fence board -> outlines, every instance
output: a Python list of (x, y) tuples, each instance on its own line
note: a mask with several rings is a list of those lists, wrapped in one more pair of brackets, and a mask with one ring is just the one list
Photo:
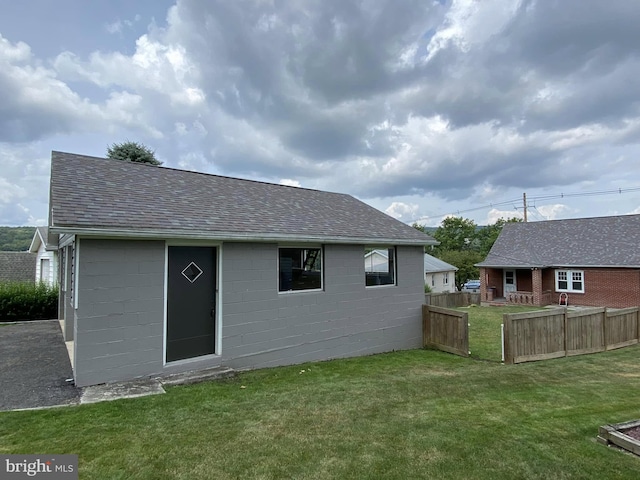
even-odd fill
[(425, 294), (425, 304), (443, 308), (448, 308), (465, 307), (473, 304), (480, 305), (480, 293), (462, 292), (445, 292), (443, 293), (431, 293)]
[(638, 308), (626, 308), (628, 309), (612, 310), (606, 312), (606, 349), (608, 350), (620, 348), (638, 343), (639, 337), (638, 329), (639, 315)]
[(566, 355), (569, 356), (600, 352), (606, 350), (605, 339), (605, 308), (595, 308), (583, 310), (567, 312), (566, 341)]
[(565, 355), (564, 334), (564, 309), (556, 309), (551, 311), (531, 312), (519, 314), (507, 314), (503, 316), (505, 328), (505, 363), (517, 363), (554, 358)]
[(423, 343), (424, 347), (433, 348), (466, 357), (469, 357), (468, 340), (468, 314), (435, 306), (423, 305)]
[(569, 311), (564, 308), (503, 315), (505, 363), (516, 363), (592, 353), (638, 344), (640, 339), (640, 308), (635, 307), (619, 310), (608, 310), (604, 308), (595, 308), (573, 311)]

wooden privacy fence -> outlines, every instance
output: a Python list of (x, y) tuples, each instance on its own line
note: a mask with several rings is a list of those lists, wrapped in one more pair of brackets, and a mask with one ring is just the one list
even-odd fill
[(467, 357), (469, 356), (468, 337), (468, 313), (427, 305), (423, 305), (422, 318), (423, 316), (423, 347), (432, 348)]
[(443, 293), (429, 293), (425, 294), (425, 304), (438, 307), (445, 308), (465, 307), (473, 304), (480, 305), (480, 293), (464, 292), (445, 292)]
[(622, 309), (594, 308), (570, 311), (564, 307), (552, 310), (503, 315), (504, 340), (504, 361), (509, 364), (540, 360), (605, 351), (637, 344), (640, 338), (639, 307)]

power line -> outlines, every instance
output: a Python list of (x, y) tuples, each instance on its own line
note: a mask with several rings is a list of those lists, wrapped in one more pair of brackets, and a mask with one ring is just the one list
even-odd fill
[[(606, 195), (627, 193), (640, 191), (640, 187), (625, 188), (627, 189), (618, 188), (618, 189), (584, 192), (562, 193), (549, 195), (527, 196), (527, 201), (549, 200), (569, 198), (585, 197)], [(517, 198), (499, 202), (495, 202), (485, 205), (462, 210), (457, 210), (455, 213), (459, 215), (463, 213), (468, 213), (500, 206), (511, 205), (517, 210), (516, 204), (522, 204), (522, 198)], [(409, 223), (414, 223), (420, 220), (427, 218), (431, 219), (442, 218), (452, 214), (450, 210), (448, 213), (433, 215), (426, 215)]]

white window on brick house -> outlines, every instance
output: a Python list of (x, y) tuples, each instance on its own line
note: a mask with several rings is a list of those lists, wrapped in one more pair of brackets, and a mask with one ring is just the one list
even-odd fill
[(584, 272), (580, 270), (555, 270), (555, 281), (556, 291), (563, 292), (584, 293)]
[(431, 277), (431, 286), (434, 287), (435, 287), (436, 282), (435, 277), (436, 277), (435, 274), (432, 274)]
[(444, 272), (443, 275), (443, 285), (448, 285), (449, 283), (449, 274), (448, 272)]
[(320, 247), (306, 248), (279, 248), (279, 292), (286, 292), (306, 290), (321, 290), (323, 285), (322, 254), (322, 250)]

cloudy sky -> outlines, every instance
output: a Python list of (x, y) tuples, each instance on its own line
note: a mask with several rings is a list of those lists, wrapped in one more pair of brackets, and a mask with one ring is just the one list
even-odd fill
[(51, 149), (104, 157), (108, 144), (132, 139), (150, 146), (165, 166), (348, 193), (401, 220), (437, 226), (445, 214), (459, 214), (482, 225), (503, 216), (522, 216), (522, 193), (528, 194), (530, 220), (640, 213), (640, 3), (627, 0), (459, 0), (262, 0), (142, 0), (138, 1), (32, 0), (28, 1), (0, 0), (0, 225), (45, 225), (47, 220), (48, 182)]

